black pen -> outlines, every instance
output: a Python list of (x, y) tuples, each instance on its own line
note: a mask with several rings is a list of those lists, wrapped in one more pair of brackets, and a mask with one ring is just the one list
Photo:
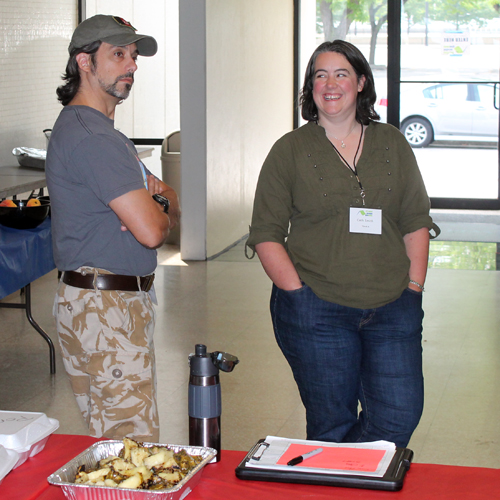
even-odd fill
[(322, 452), (324, 448), (318, 448), (316, 449), (311, 451), (305, 454), (301, 455), (300, 455), (290, 460), (287, 464), (289, 466), (294, 466), (299, 464), (305, 460), (318, 454)]

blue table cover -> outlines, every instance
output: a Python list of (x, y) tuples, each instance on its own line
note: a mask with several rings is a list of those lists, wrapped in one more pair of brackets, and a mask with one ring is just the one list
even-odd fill
[(53, 258), (52, 246), (51, 225), (50, 216), (37, 228), (19, 230), (0, 225), (0, 299), (24, 287), (52, 270), (56, 267)]

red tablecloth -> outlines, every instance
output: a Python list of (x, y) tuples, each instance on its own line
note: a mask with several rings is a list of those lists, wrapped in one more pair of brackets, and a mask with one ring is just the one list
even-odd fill
[[(500, 469), (493, 469), (421, 464), (415, 463), (411, 465), (402, 490), (398, 492), (390, 492), (321, 486), (300, 485), (239, 480), (234, 474), (234, 470), (245, 455), (243, 451), (223, 451), (221, 461), (216, 464), (210, 464), (205, 467), (200, 483), (187, 498), (191, 500), (218, 500), (222, 498), (230, 500), (256, 500), (325, 499), (402, 500), (478, 500), (495, 498), (499, 495), (498, 490), (500, 483)], [(7, 475), (0, 485), (0, 498), (7, 500), (61, 500), (65, 498), (60, 488), (48, 484), (46, 480), (48, 476), (97, 440), (87, 436), (59, 435), (55, 434), (50, 437), (44, 450)]]

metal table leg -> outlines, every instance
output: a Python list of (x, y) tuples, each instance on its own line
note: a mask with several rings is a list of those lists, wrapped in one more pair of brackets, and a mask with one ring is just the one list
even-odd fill
[(31, 309), (31, 290), (30, 283), (24, 287), (26, 295), (26, 315), (28, 319), (31, 324), (38, 332), (45, 339), (49, 346), (50, 356), (50, 370), (51, 374), (55, 374), (56, 370), (55, 365), (55, 349), (53, 343), (51, 339), (43, 329), (39, 326), (37, 322), (33, 319)]
[(0, 307), (11, 308), (26, 309), (26, 315), (30, 323), (41, 336), (45, 339), (49, 346), (50, 366), (50, 374), (56, 374), (55, 354), (55, 350), (53, 342), (46, 332), (42, 329), (34, 319), (32, 315), (31, 308), (31, 292), (30, 283), (21, 289), (21, 293), (25, 292), (25, 303), (17, 303), (13, 304), (7, 303), (0, 303)]

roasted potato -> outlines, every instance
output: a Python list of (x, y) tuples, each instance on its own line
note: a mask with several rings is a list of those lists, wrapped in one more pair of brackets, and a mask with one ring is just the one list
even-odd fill
[(124, 445), (118, 457), (113, 455), (100, 460), (96, 468), (88, 471), (84, 463), (79, 467), (75, 479), (75, 483), (80, 484), (114, 487), (132, 489), (166, 489), (174, 486), (204, 459), (196, 455), (190, 455), (183, 449), (178, 452), (158, 445), (147, 447), (129, 438), (123, 438)]

